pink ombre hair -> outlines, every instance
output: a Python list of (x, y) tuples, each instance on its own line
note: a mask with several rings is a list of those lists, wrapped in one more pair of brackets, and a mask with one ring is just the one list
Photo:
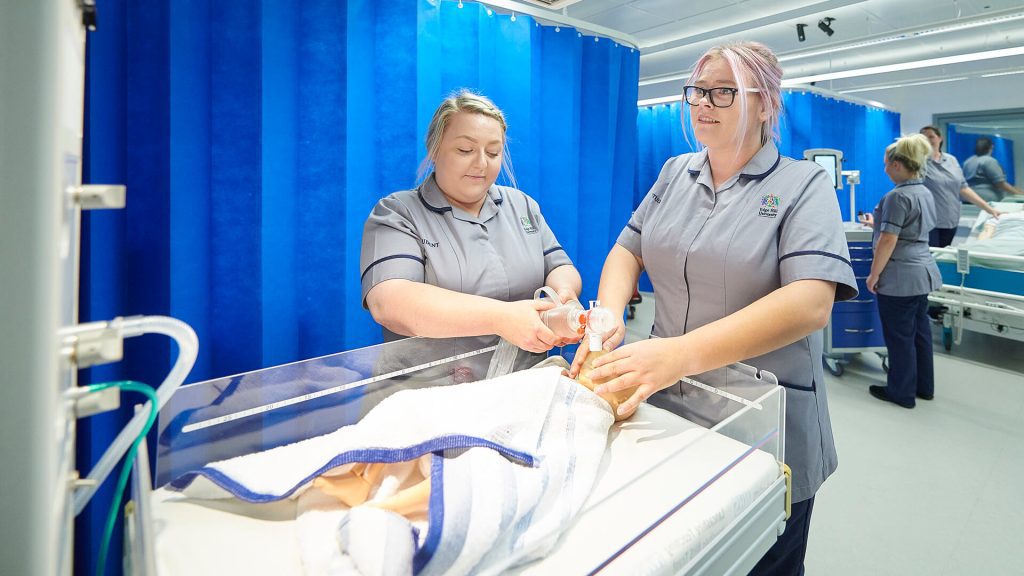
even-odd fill
[[(779, 121), (782, 110), (781, 88), (782, 70), (774, 53), (766, 45), (756, 42), (747, 41), (727, 44), (709, 49), (696, 63), (687, 83), (691, 85), (711, 59), (720, 58), (726, 62), (734, 75), (739, 89), (756, 88), (760, 90), (759, 95), (768, 115), (768, 119), (762, 123), (760, 138), (762, 145), (770, 138), (778, 143), (779, 137)], [(741, 109), (741, 124), (745, 127), (748, 112), (747, 98), (737, 96), (737, 104)], [(684, 120), (684, 131), (688, 136), (693, 132), (688, 120)], [(683, 108), (688, 115), (690, 107), (683, 101)], [(741, 134), (739, 141), (745, 140), (747, 134)]]

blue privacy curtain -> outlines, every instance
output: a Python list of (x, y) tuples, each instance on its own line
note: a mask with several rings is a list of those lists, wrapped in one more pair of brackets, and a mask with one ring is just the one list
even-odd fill
[[(984, 134), (979, 134), (960, 131), (955, 124), (948, 124), (947, 129), (946, 143), (948, 152), (957, 158), (961, 165), (975, 153), (975, 141)], [(1014, 160), (1013, 140), (998, 136), (985, 134), (993, 143), (993, 149), (991, 155), (1000, 163), (1009, 183), (1016, 184)]]
[[(636, 148), (636, 106), (639, 52), (603, 38), (589, 37), (572, 29), (541, 26), (528, 17), (496, 15), (480, 4), (420, 0), (370, 1), (305, 0), (132, 2), (127, 0), (98, 0), (100, 27), (88, 40), (85, 163), (86, 182), (127, 184), (126, 210), (88, 213), (84, 219), (81, 310), (82, 322), (136, 314), (167, 314), (188, 322), (198, 333), (200, 348), (192, 382), (378, 343), (382, 334), (360, 303), (359, 252), (363, 222), (379, 197), (414, 186), (426, 128), (441, 97), (465, 86), (489, 96), (507, 113), (510, 152), (520, 187), (540, 202), (545, 216), (585, 278), (584, 298), (594, 296), (604, 256), (632, 208)], [(83, 373), (83, 383), (130, 378), (157, 385), (171, 365), (172, 347), (160, 338), (149, 336), (127, 341), (124, 362)], [(78, 522), (76, 572), (92, 574), (110, 491), (101, 491)], [(128, 410), (83, 420), (79, 438), (79, 468), (87, 470), (112, 440)], [(119, 564), (120, 537), (115, 536), (109, 565)]]

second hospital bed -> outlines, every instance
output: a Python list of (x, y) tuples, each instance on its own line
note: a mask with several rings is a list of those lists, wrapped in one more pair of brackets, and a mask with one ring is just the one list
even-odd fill
[[(571, 573), (636, 573), (745, 574), (774, 542), (785, 526), (787, 491), (783, 463), (785, 394), (773, 376), (739, 364), (686, 381), (687, 408), (682, 417), (645, 403), (631, 419), (612, 425), (593, 486), (581, 508), (563, 527), (554, 548), (538, 560), (514, 566), (511, 571), (526, 574)], [(232, 499), (202, 500), (169, 490), (171, 481), (206, 464), (328, 434), (342, 426), (357, 423), (379, 403), (398, 391), (453, 385), (482, 378), (493, 349), (475, 349), (471, 341), (414, 338), (183, 387), (160, 413), (155, 485), (161, 487), (149, 495), (145, 478), (136, 483), (136, 506), (129, 560), (137, 573), (178, 574), (309, 574), (294, 497), (259, 505)]]
[(943, 286), (929, 295), (929, 301), (939, 306), (937, 318), (943, 325), (943, 344), (948, 351), (959, 342), (963, 329), (1024, 342), (1024, 210), (1024, 203), (993, 203), (1004, 215), (991, 238), (979, 239), (986, 223), (990, 221), (985, 213), (980, 214), (969, 228), (969, 235), (964, 241), (948, 248), (932, 248), (943, 280)]

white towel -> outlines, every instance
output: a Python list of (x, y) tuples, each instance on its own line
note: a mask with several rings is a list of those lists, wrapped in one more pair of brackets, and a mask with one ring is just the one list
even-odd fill
[[(430, 521), (416, 548), (412, 570), (425, 574), (497, 573), (509, 567), (542, 556), (553, 547), (561, 531), (578, 512), (593, 485), (613, 419), (608, 404), (574, 381), (559, 376), (559, 367), (513, 373), (493, 380), (446, 387), (401, 391), (383, 401), (360, 422), (327, 435), (259, 453), (211, 464), (171, 482), (171, 487), (199, 499), (233, 495), (249, 502), (268, 502), (293, 495), (325, 471), (354, 462), (399, 462), (432, 452)], [(340, 537), (338, 554), (348, 559), (330, 559), (332, 565), (390, 566), (383, 542), (410, 539), (411, 525), (393, 520), (363, 522), (353, 516), (342, 522), (358, 522), (366, 531), (377, 531), (377, 538), (359, 537), (359, 541), (382, 543), (375, 552), (359, 545), (359, 562), (352, 562), (352, 538)]]

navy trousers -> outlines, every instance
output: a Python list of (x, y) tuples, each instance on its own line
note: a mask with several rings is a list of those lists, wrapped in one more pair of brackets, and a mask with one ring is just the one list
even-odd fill
[(802, 576), (804, 572), (804, 561), (807, 545), (810, 521), (814, 498), (791, 504), (791, 517), (787, 520), (785, 530), (775, 543), (750, 572), (750, 576)]
[(957, 228), (933, 228), (929, 233), (929, 246), (941, 248), (948, 247), (952, 242), (956, 234)]
[(894, 402), (905, 405), (915, 405), (915, 395), (930, 396), (934, 394), (934, 375), (931, 330), (927, 313), (928, 303), (927, 295), (900, 297), (876, 294), (884, 339), (889, 353), (886, 395)]

